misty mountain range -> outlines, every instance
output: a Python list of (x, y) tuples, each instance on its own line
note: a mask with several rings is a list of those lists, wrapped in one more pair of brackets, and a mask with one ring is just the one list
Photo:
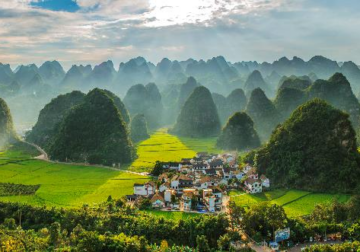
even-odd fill
[(265, 62), (261, 63), (254, 61), (245, 61), (233, 63), (229, 62), (222, 55), (205, 61), (190, 59), (184, 61), (170, 60), (165, 58), (155, 65), (141, 56), (120, 64), (118, 68), (109, 60), (93, 67), (89, 65), (73, 65), (66, 73), (58, 61), (47, 61), (39, 67), (34, 64), (18, 66), (14, 71), (8, 64), (0, 64), (0, 81), (2, 93), (11, 94), (21, 91), (28, 92), (37, 92), (52, 88), (70, 90), (78, 89), (83, 91), (87, 91), (95, 87), (107, 88), (115, 92), (120, 96), (124, 96), (126, 91), (135, 84), (146, 84), (152, 82), (156, 83), (160, 88), (168, 85), (185, 83), (189, 76), (195, 77), (198, 82), (215, 92), (228, 95), (234, 88), (241, 88), (248, 93), (258, 87), (262, 88), (270, 97), (274, 96), (279, 82), (283, 76), (308, 76), (313, 81), (320, 78), (327, 79), (335, 73), (340, 72), (344, 74), (350, 82), (354, 93), (358, 94), (360, 90), (360, 67), (353, 62), (337, 62), (321, 56), (316, 56), (307, 61), (297, 57), (290, 59), (284, 57), (272, 63)]

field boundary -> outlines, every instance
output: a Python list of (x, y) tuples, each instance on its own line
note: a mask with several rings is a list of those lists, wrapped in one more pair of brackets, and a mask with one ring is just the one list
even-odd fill
[(313, 192), (309, 192), (309, 193), (299, 197), (295, 199), (285, 203), (286, 204), (282, 204), (281, 206), (285, 206), (292, 203), (304, 198), (312, 194), (313, 194)]

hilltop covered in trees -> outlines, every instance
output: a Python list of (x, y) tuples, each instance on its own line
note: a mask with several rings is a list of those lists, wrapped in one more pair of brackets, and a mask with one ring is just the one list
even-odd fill
[(229, 150), (247, 150), (259, 147), (260, 145), (260, 141), (257, 133), (254, 128), (254, 124), (252, 120), (246, 113), (242, 112), (236, 112), (233, 116), (232, 115), (224, 128), (223, 128), (222, 132), (217, 141), (217, 146), (222, 149)]
[(201, 86), (196, 88), (185, 103), (179, 115), (176, 123), (172, 131), (174, 133), (182, 136), (195, 137), (204, 137), (215, 136), (220, 133), (220, 122), (216, 107), (210, 92), (207, 88)]
[(116, 106), (113, 99), (105, 91), (98, 89), (94, 89), (86, 95), (83, 103), (73, 108), (70, 112), (64, 119), (54, 140), (49, 149), (49, 154), (52, 159), (63, 161), (86, 162), (94, 164), (112, 165), (122, 163), (127, 163), (132, 161), (135, 155), (133, 146), (129, 137), (129, 133), (125, 122), (119, 110)]
[(61, 123), (71, 108), (83, 102), (85, 96), (86, 95), (79, 91), (74, 91), (64, 95), (60, 95), (50, 101), (41, 111), (37, 122), (33, 128), (26, 137), (27, 141), (38, 145), (45, 149), (47, 149), (54, 139), (54, 138), (58, 132)]
[(289, 119), (276, 129), (272, 135), (268, 144), (259, 150), (255, 158), (255, 162), (260, 172), (266, 174), (271, 180), (275, 187), (289, 187), (308, 190), (340, 192), (352, 192), (358, 185), (358, 181), (360, 177), (360, 158), (357, 148), (355, 132), (350, 122), (348, 115), (319, 99), (315, 99), (310, 101), (296, 109)]

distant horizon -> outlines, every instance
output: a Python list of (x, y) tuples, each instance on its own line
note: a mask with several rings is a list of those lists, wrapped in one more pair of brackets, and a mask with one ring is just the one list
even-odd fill
[(60, 60), (54, 59), (47, 60), (40, 62), (34, 62), (26, 64), (18, 63), (20, 64), (13, 64), (5, 62), (0, 62), (0, 63), (5, 65), (9, 64), (13, 72), (19, 67), (23, 65), (26, 66), (33, 64), (35, 64), (38, 68), (46, 62), (50, 62), (55, 61), (59, 62), (65, 71), (68, 71), (72, 66), (77, 65), (77, 66), (82, 65), (84, 66), (89, 65), (93, 68), (105, 62), (109, 61), (113, 62), (115, 71), (118, 71), (121, 63), (125, 63), (133, 59), (140, 57), (144, 58), (148, 62), (154, 64), (155, 66), (159, 63), (166, 58), (171, 61), (175, 61), (182, 62), (192, 59), (196, 61), (202, 61), (200, 60), (207, 61), (217, 57), (224, 57), (226, 61), (232, 64), (244, 62), (255, 62), (259, 64), (268, 63), (272, 64), (274, 62), (279, 60), (284, 57), (291, 60), (295, 57), (297, 57), (307, 62), (313, 58), (313, 57), (320, 56), (336, 62), (339, 64), (346, 62), (353, 61), (360, 69), (360, 64), (351, 60), (338, 60), (322, 55), (317, 54), (308, 58), (304, 58), (297, 55), (291, 56), (290, 57), (284, 56), (268, 61), (262, 61), (254, 59), (248, 60), (240, 60), (232, 61), (222, 55), (219, 55), (208, 58), (201, 58), (199, 59), (195, 58), (177, 59), (173, 59), (168, 57), (164, 57), (157, 61), (150, 60), (144, 56), (135, 56), (131, 58), (126, 59), (122, 61), (113, 59), (105, 59), (99, 62), (90, 61), (88, 62), (73, 63), (67, 64), (67, 62), (61, 62)]

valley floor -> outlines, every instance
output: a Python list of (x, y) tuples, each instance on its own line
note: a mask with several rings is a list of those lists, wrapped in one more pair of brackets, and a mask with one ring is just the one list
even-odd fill
[[(143, 176), (131, 172), (149, 172), (157, 161), (179, 161), (183, 158), (192, 158), (197, 152), (204, 151), (221, 153), (215, 148), (216, 138), (203, 139), (185, 138), (180, 138), (167, 133), (167, 129), (160, 129), (152, 134), (150, 138), (138, 144), (137, 149), (138, 158), (130, 165), (123, 165), (120, 170), (107, 169), (102, 167), (62, 164), (32, 159), (30, 155), (17, 150), (0, 153), (0, 183), (10, 183), (28, 185), (41, 185), (35, 195), (22, 195), (2, 196), (0, 191), (0, 201), (20, 202), (34, 205), (62, 207), (68, 208), (81, 206), (85, 204), (91, 205), (105, 201), (110, 194), (114, 198), (119, 198), (125, 195), (133, 193), (133, 183), (145, 183), (151, 177)], [(249, 207), (254, 204), (265, 201), (278, 204), (283, 206), (288, 216), (295, 217), (309, 214), (317, 203), (327, 202), (336, 198), (342, 203), (349, 199), (349, 195), (337, 195), (312, 193), (298, 190), (275, 190), (255, 195), (251, 195), (238, 191), (230, 192), (231, 199), (240, 205)], [(151, 211), (151, 214), (176, 219), (192, 217), (190, 214), (175, 212)]]

